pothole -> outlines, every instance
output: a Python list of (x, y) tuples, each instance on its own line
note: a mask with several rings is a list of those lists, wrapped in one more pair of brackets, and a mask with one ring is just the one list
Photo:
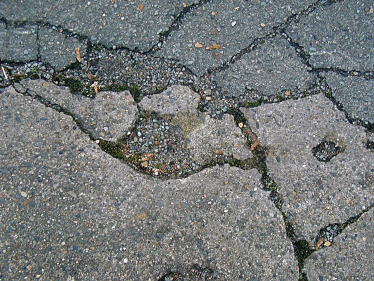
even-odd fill
[(324, 140), (316, 146), (312, 148), (312, 152), (315, 157), (316, 157), (318, 161), (324, 162), (328, 162), (334, 157), (340, 153), (344, 151), (344, 148), (338, 146), (337, 147), (335, 142), (329, 141)]

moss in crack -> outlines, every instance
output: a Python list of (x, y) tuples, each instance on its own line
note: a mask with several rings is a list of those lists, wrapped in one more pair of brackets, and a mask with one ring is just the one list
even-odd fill
[(77, 79), (70, 77), (63, 79), (65, 85), (69, 88), (71, 93), (78, 94), (83, 92), (83, 86), (81, 81)]
[(27, 77), (25, 76), (20, 74), (16, 74), (12, 76), (13, 80), (13, 82), (17, 83), (25, 79)]
[[(254, 157), (243, 160), (235, 159), (237, 158), (232, 158), (226, 161), (224, 161), (232, 166), (240, 168), (244, 170), (253, 169), (253, 168), (258, 169), (261, 164), (261, 160), (259, 157), (255, 156)], [(212, 161), (215, 162), (216, 160)], [(214, 165), (213, 163), (212, 167)]]
[(291, 223), (287, 218), (287, 217), (283, 211), (282, 215), (286, 225), (286, 232), (287, 236), (291, 241), (293, 245), (294, 251), (294, 253), (298, 262), (299, 270), (299, 280), (304, 281), (308, 281), (306, 274), (302, 272), (306, 258), (308, 258), (315, 250), (314, 248), (310, 247), (309, 243), (305, 240), (297, 240), (296, 235), (294, 231), (293, 225)]
[(310, 256), (315, 250), (314, 249), (310, 247), (309, 243), (305, 240), (298, 240), (293, 243), (294, 247), (294, 251), (299, 264), (299, 267), (303, 268), (304, 263), (306, 258)]
[(233, 115), (236, 125), (239, 126), (240, 122), (243, 125), (247, 123), (247, 121), (243, 113), (237, 108), (229, 107), (226, 112), (232, 115)]
[(103, 140), (100, 140), (99, 145), (102, 150), (107, 153), (111, 155), (112, 157), (120, 159), (124, 159), (124, 156), (120, 145), (114, 142), (107, 141)]
[(69, 70), (76, 70), (81, 69), (81, 63), (77, 61), (75, 62), (70, 64), (68, 67)]
[(241, 103), (240, 106), (243, 107), (249, 108), (253, 107), (257, 107), (264, 103), (265, 101), (266, 100), (262, 97), (257, 100), (253, 101), (246, 101)]
[(119, 92), (123, 91), (128, 90), (132, 96), (135, 102), (137, 102), (137, 103), (141, 101), (141, 89), (139, 86), (133, 85), (126, 85), (116, 84), (112, 84), (104, 87), (100, 88), (100, 90), (109, 91)]

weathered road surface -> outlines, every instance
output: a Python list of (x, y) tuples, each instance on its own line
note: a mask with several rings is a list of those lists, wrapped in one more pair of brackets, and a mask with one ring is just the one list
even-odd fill
[(131, 1), (111, 0), (89, 1), (21, 1), (1, 0), (0, 6), (0, 280), (305, 280), (374, 280), (374, 4), (372, 0), (210, 1)]

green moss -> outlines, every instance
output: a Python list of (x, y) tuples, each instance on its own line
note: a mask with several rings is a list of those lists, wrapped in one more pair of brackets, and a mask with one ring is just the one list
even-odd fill
[(70, 64), (68, 68), (68, 69), (72, 70), (81, 69), (81, 63), (77, 61), (75, 62)]
[(294, 247), (294, 251), (296, 256), (299, 263), (299, 266), (303, 267), (305, 260), (308, 256), (314, 252), (314, 249), (311, 248), (306, 240), (300, 240), (293, 243)]
[(248, 108), (253, 107), (257, 107), (261, 105), (264, 101), (264, 100), (265, 99), (261, 98), (256, 101), (246, 101), (240, 104), (240, 106)]
[(81, 82), (77, 79), (69, 77), (64, 79), (64, 84), (70, 88), (71, 93), (82, 93), (83, 91), (83, 86)]
[(124, 158), (124, 156), (122, 152), (121, 147), (119, 144), (113, 142), (102, 140), (100, 140), (99, 145), (101, 149), (115, 158), (122, 159)]
[(239, 123), (246, 124), (247, 121), (244, 115), (239, 109), (230, 107), (227, 111), (229, 114), (233, 115), (235, 122), (238, 127)]
[(140, 87), (136, 86), (128, 86), (128, 89), (133, 97), (135, 102), (140, 102), (141, 100), (141, 91)]
[(152, 167), (157, 169), (161, 169), (163, 165), (163, 163), (156, 163), (152, 165)]
[(30, 75), (37, 74), (39, 70), (38, 68), (33, 68), (30, 72), (29, 71)]
[(24, 79), (26, 78), (26, 77), (20, 74), (15, 74), (17, 75), (12, 76), (14, 82), (19, 82)]
[(114, 84), (110, 84), (112, 85), (108, 85), (102, 88), (101, 89), (101, 90), (108, 91), (120, 92), (123, 91), (128, 90), (136, 102), (140, 102), (141, 98), (141, 91), (140, 87), (133, 85), (127, 86), (129, 85)]
[(141, 159), (139, 155), (134, 154), (123, 158), (123, 160), (127, 161), (126, 162), (134, 164), (135, 166), (139, 166), (141, 162), (140, 159)]

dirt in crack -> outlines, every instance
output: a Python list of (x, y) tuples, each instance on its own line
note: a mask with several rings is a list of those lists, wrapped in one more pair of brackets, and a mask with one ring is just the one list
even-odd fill
[(117, 143), (123, 155), (123, 159), (136, 169), (155, 176), (166, 176), (175, 175), (179, 176), (192, 174), (201, 168), (199, 164), (193, 160), (187, 147), (187, 141), (183, 136), (181, 128), (155, 113), (142, 112), (132, 131)]

